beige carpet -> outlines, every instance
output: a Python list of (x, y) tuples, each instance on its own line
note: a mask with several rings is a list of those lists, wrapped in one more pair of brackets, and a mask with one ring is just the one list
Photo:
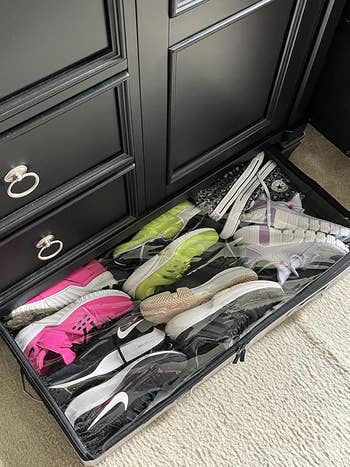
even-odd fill
[(350, 210), (350, 158), (344, 155), (337, 147), (332, 144), (312, 126), (308, 125), (306, 132), (306, 137), (302, 145), (293, 154), (291, 160), (309, 176), (330, 192), (337, 200)]
[[(236, 467), (305, 466), (340, 467), (349, 465), (350, 453), (350, 357), (350, 293), (350, 274), (328, 291), (262, 339), (249, 350), (245, 363), (225, 367), (185, 398), (101, 463), (101, 467), (140, 467), (175, 466)], [(5, 346), (0, 344), (0, 405), (1, 413), (0, 446), (0, 465), (6, 467), (59, 467), (80, 466), (79, 462), (56, 424), (41, 403), (32, 401), (22, 392), (16, 363)], [(304, 165), (310, 175), (317, 177), (327, 186), (336, 160), (338, 181), (350, 168), (350, 160), (344, 158), (312, 129), (308, 129), (307, 142), (295, 157), (299, 165)], [(349, 177), (331, 186), (339, 198), (350, 207), (350, 194), (345, 195)], [(319, 164), (309, 160), (319, 156)]]

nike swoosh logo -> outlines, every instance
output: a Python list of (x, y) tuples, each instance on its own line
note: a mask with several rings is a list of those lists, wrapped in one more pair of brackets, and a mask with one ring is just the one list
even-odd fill
[(114, 407), (120, 403), (124, 404), (124, 411), (126, 411), (128, 407), (129, 399), (128, 394), (125, 392), (119, 392), (113, 397), (100, 413), (98, 416), (88, 428), (88, 430), (89, 430)]
[(139, 320), (141, 321), (138, 321), (132, 325), (124, 331), (122, 331), (120, 327), (119, 327), (117, 331), (117, 335), (119, 339), (123, 339), (128, 336), (133, 329), (143, 320)]

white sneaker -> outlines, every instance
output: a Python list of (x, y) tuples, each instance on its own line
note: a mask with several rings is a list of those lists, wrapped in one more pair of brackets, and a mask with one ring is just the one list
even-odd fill
[[(350, 240), (350, 228), (324, 220), (304, 214), (301, 204), (300, 197), (296, 196), (288, 203), (270, 201), (270, 211), (271, 227), (278, 229), (299, 229), (317, 232), (321, 232), (332, 235), (338, 239), (345, 241)], [(248, 212), (241, 215), (240, 219), (242, 223), (267, 225), (267, 206), (268, 204), (266, 200), (258, 199), (252, 209)]]
[(262, 268), (277, 268), (279, 281), (282, 285), (292, 273), (298, 276), (297, 269), (325, 269), (332, 265), (338, 259), (349, 253), (349, 248), (341, 240), (337, 239), (331, 235), (327, 235), (321, 232), (316, 232), (308, 230), (286, 230), (282, 231), (271, 227), (254, 225), (241, 228), (234, 234), (234, 243), (239, 246), (232, 248), (243, 262), (245, 266), (253, 269)]

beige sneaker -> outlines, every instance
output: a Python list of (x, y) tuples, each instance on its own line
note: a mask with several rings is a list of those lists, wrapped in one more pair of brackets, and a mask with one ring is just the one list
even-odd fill
[[(255, 272), (250, 269), (242, 267), (233, 267), (220, 272), (207, 281), (198, 286), (192, 287), (178, 287), (175, 292), (166, 291), (150, 297), (142, 301), (140, 305), (141, 312), (144, 318), (153, 323), (158, 324), (167, 322), (179, 313), (199, 305), (209, 300), (218, 292), (237, 284), (245, 282), (257, 280), (258, 278)], [(181, 283), (196, 284), (196, 273), (194, 273), (182, 279)]]

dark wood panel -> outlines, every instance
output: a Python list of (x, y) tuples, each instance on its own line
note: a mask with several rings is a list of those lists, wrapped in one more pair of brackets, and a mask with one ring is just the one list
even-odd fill
[[(350, 157), (350, 136), (349, 132), (350, 112), (350, 88), (349, 83), (350, 61), (350, 2), (348, 0), (327, 56), (325, 65), (318, 81), (316, 91), (312, 98), (310, 111), (311, 115), (311, 121), (314, 126), (346, 154)], [(330, 31), (329, 23), (333, 22), (333, 29), (336, 23), (330, 15), (324, 25)], [(318, 41), (319, 47), (318, 54), (322, 53), (325, 57), (325, 48), (321, 41)], [(312, 70), (310, 66), (305, 82), (309, 83)], [(301, 99), (304, 107), (309, 103), (310, 99), (305, 104), (305, 99)]]
[[(113, 158), (131, 159), (132, 155), (129, 142), (131, 133), (127, 97), (127, 74), (123, 74), (71, 99), (22, 125), (0, 135), (0, 172), (1, 176), (0, 189), (0, 216), (4, 217), (25, 205), (105, 160)], [(23, 164), (32, 172), (39, 176), (40, 182), (36, 189), (28, 195), (20, 198), (13, 198), (8, 195), (9, 183), (4, 182), (4, 177), (9, 170)], [(11, 190), (15, 193), (21, 193), (34, 184), (34, 177), (30, 176), (15, 184)]]
[(178, 44), (170, 49), (170, 112), (168, 148), (168, 170), (170, 181), (173, 177), (178, 178), (176, 171), (182, 170), (180, 175), (188, 173), (188, 164), (197, 158), (206, 158), (206, 153), (233, 136), (252, 126), (254, 132), (268, 122), (269, 103), (289, 24), (294, 1), (288, 0), (281, 2), (271, 0), (260, 2), (249, 8)]
[(180, 41), (183, 40), (191, 35), (207, 28), (215, 23), (220, 21), (258, 2), (260, 0), (207, 0), (203, 2), (195, 3), (190, 9), (186, 8), (179, 12), (185, 14), (179, 14), (170, 20), (169, 25), (169, 47)]
[[(6, 266), (6, 275), (1, 275), (0, 282), (0, 289), (2, 290), (53, 260), (41, 261), (38, 257), (39, 250), (36, 246), (40, 240), (48, 235), (54, 235), (54, 239), (63, 242), (62, 250), (58, 257), (109, 226), (133, 217), (134, 207), (130, 202), (130, 191), (133, 187), (127, 187), (125, 171), (92, 189), (87, 193), (75, 199), (67, 205), (63, 206), (39, 221), (0, 244), (1, 263)], [(45, 256), (54, 253), (59, 244), (55, 244), (43, 252)], [(16, 258), (21, 260), (16, 262)]]
[[(320, 21), (328, 5), (334, 9), (329, 0), (261, 0), (253, 3), (246, 1), (248, 7), (236, 12), (241, 0), (212, 0), (203, 3), (170, 20), (163, 0), (137, 1), (138, 13), (138, 30), (140, 45), (140, 74), (143, 123), (146, 193), (147, 208), (153, 207), (224, 163), (268, 141), (279, 142), (284, 132), (300, 86), (307, 61), (311, 54)], [(197, 32), (189, 28), (187, 38), (169, 47), (169, 41), (176, 24), (184, 24), (191, 16), (195, 25), (197, 20), (205, 18), (209, 26)], [(231, 12), (222, 20), (219, 16), (230, 4)], [(226, 44), (215, 37), (230, 36)], [(201, 42), (209, 45), (201, 50)], [(270, 11), (270, 17), (266, 19), (266, 11)], [(225, 32), (231, 28), (231, 35)], [(174, 144), (179, 146), (174, 152)]]
[(7, 64), (2, 69), (0, 75), (0, 116), (3, 120), (17, 111), (76, 83), (92, 74), (97, 73), (125, 58), (122, 20), (119, 0), (48, 0), (44, 2), (37, 0), (29, 2), (22, 0), (4, 0), (1, 5), (0, 26), (0, 40), (1, 46), (0, 61)]
[(137, 0), (137, 6), (140, 66), (140, 84), (142, 115), (143, 137), (143, 143), (145, 158), (145, 172), (147, 204), (148, 208), (155, 205), (164, 195), (164, 191), (166, 179), (166, 149), (167, 127), (167, 67), (168, 61), (167, 57), (168, 29), (168, 5), (166, 0)]

